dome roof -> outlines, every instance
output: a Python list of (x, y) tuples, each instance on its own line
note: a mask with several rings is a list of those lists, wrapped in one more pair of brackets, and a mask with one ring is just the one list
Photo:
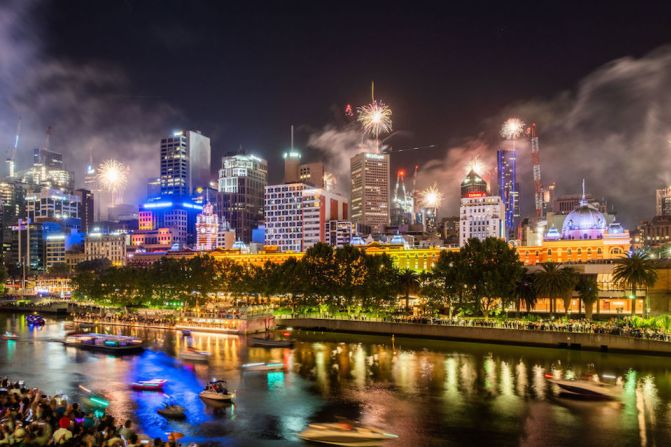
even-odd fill
[(601, 237), (607, 226), (606, 220), (602, 213), (598, 211), (595, 207), (583, 200), (580, 205), (566, 216), (562, 228), (562, 238), (577, 239), (592, 239)]

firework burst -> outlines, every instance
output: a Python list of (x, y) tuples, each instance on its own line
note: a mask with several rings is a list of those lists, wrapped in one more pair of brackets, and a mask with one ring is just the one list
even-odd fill
[(123, 192), (127, 184), (130, 171), (129, 167), (118, 161), (113, 159), (109, 159), (101, 164), (98, 169), (98, 180), (100, 185), (103, 190), (114, 194), (119, 194)]
[(373, 136), (376, 140), (380, 134), (390, 132), (392, 128), (392, 122), (391, 120), (392, 112), (390, 108), (380, 101), (373, 100), (370, 104), (358, 108), (358, 121), (362, 125), (364, 133)]
[(432, 186), (424, 190), (420, 194), (420, 202), (423, 207), (428, 208), (440, 208), (443, 199), (443, 195), (438, 189), (435, 183)]
[(518, 138), (523, 133), (525, 124), (523, 121), (517, 118), (510, 118), (505, 121), (501, 129), (500, 133), (501, 137), (507, 140), (514, 140)]

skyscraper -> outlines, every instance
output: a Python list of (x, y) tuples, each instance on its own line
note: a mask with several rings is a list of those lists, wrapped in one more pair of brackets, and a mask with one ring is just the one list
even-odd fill
[(514, 141), (507, 141), (503, 144), (508, 144), (512, 143), (512, 147), (502, 147), (497, 152), (497, 171), (499, 194), (504, 205), (505, 209), (505, 224), (508, 239), (515, 239), (516, 230), (520, 215), (519, 206), (519, 185), (516, 178), (517, 168), (517, 152), (514, 145)]
[(84, 189), (75, 189), (75, 195), (79, 196), (80, 200), (78, 204), (79, 209), (78, 211), (78, 215), (81, 221), (81, 232), (87, 233), (92, 230), (94, 221), (94, 196), (90, 190)]
[(219, 172), (218, 189), (218, 212), (223, 219), (229, 223), (231, 228), (235, 230), (238, 238), (247, 243), (251, 242), (253, 229), (263, 222), (264, 195), (267, 184), (268, 170), (267, 161), (253, 155), (238, 154), (223, 156), (222, 161), (222, 167)]
[(462, 248), (472, 237), (483, 240), (489, 237), (506, 238), (505, 206), (500, 196), (487, 196), (487, 183), (471, 169), (461, 184), (461, 198), (459, 224), (459, 244)]
[(172, 135), (161, 140), (160, 151), (160, 182), (162, 195), (189, 195), (199, 186), (204, 187), (210, 184), (210, 166), (211, 154), (210, 139), (197, 131), (184, 130), (176, 132)]
[(388, 154), (360, 153), (351, 158), (351, 216), (352, 222), (371, 226), (372, 230), (380, 233), (384, 232), (384, 227), (390, 223), (390, 166)]

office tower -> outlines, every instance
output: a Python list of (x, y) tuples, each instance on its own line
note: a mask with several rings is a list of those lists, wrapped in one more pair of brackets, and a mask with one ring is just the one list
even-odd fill
[(389, 224), (390, 218), (390, 166), (388, 154), (360, 153), (351, 158), (351, 220), (355, 223), (369, 225), (374, 232), (380, 233), (384, 232), (385, 226)]
[(260, 158), (253, 155), (238, 154), (223, 156), (222, 161), (222, 167), (219, 172), (218, 189), (218, 212), (221, 218), (229, 223), (230, 227), (235, 230), (238, 238), (244, 242), (249, 243), (252, 239), (252, 229), (263, 223), (264, 194), (268, 176), (268, 166), (266, 160)]
[(291, 148), (291, 150), (283, 154), (284, 162), (284, 174), (283, 183), (295, 183), (299, 182), (300, 178), (300, 166), (301, 154), (297, 151)]
[(340, 248), (351, 243), (352, 238), (355, 234), (354, 229), (354, 225), (351, 221), (345, 220), (331, 220), (326, 222), (326, 242), (330, 245), (334, 247)]
[(94, 197), (91, 191), (87, 189), (75, 189), (75, 195), (79, 197), (79, 203), (78, 216), (81, 222), (81, 232), (87, 233), (92, 230), (95, 219), (94, 218)]
[(57, 189), (45, 187), (38, 192), (28, 194), (25, 198), (27, 215), (33, 222), (56, 221), (60, 221), (71, 218), (78, 219), (81, 204), (79, 195), (66, 194)]
[(305, 163), (300, 165), (299, 170), (299, 182), (318, 188), (324, 188), (324, 178), (326, 174), (324, 164), (321, 162), (314, 162), (310, 163)]
[(138, 229), (143, 231), (148, 230), (155, 230), (159, 228), (170, 228), (173, 232), (174, 240), (177, 244), (190, 246), (196, 244), (196, 217), (198, 213), (202, 211), (203, 207), (186, 198), (174, 197), (175, 198), (161, 196), (156, 198), (151, 199), (141, 205), (138, 214)]
[(391, 202), (390, 217), (391, 224), (398, 227), (405, 226), (412, 224), (413, 222), (414, 200), (412, 196), (412, 193), (406, 190), (405, 179), (406, 174), (404, 169), (398, 169), (396, 183), (394, 190), (394, 194)]
[(487, 196), (487, 183), (480, 177), (472, 169), (461, 184), (461, 201), (458, 233), (459, 237), (459, 246), (463, 247), (469, 239), (474, 238), (483, 240), (489, 237), (506, 239), (506, 208), (500, 196)]
[(499, 195), (505, 207), (505, 223), (508, 233), (507, 235), (508, 239), (515, 239), (517, 226), (520, 217), (519, 204), (519, 185), (516, 178), (517, 170), (517, 152), (514, 145), (510, 146), (510, 140), (503, 143), (510, 147), (502, 147), (497, 152), (497, 171), (499, 191)]
[(45, 148), (35, 148), (33, 152), (33, 163), (32, 167), (25, 171), (22, 177), (22, 182), (39, 187), (52, 187), (72, 191), (74, 184), (74, 174), (65, 168), (62, 154)]
[(147, 179), (146, 188), (146, 198), (150, 198), (158, 196), (161, 194), (161, 181), (160, 177), (153, 177)]
[(333, 220), (346, 220), (350, 211), (346, 199), (339, 194), (320, 188), (315, 188), (302, 183), (287, 184), (267, 186), (265, 196), (265, 222), (266, 230), (265, 241), (266, 245), (278, 246), (281, 251), (289, 251), (300, 252), (319, 242), (329, 242), (326, 226), (327, 222)]
[(671, 216), (671, 186), (664, 188), (656, 190), (656, 216)]
[(180, 195), (185, 196), (189, 195), (199, 186), (204, 187), (209, 185), (210, 179), (210, 168), (211, 154), (210, 139), (197, 131), (184, 130), (176, 132), (171, 136), (161, 140), (160, 149), (160, 177), (161, 195)]

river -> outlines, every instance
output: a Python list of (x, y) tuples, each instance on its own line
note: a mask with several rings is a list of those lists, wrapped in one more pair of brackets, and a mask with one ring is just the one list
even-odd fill
[[(297, 343), (294, 349), (269, 349), (247, 347), (244, 337), (201, 333), (192, 335), (194, 347), (212, 352), (211, 364), (190, 365), (177, 360), (175, 355), (185, 348), (185, 338), (171, 331), (101, 327), (97, 331), (141, 336), (151, 348), (139, 355), (119, 357), (62, 346), (65, 321), (49, 318), (43, 328), (29, 328), (21, 314), (0, 314), (0, 329), (18, 332), (19, 341), (0, 341), (0, 375), (25, 380), (27, 385), (40, 387), (48, 394), (63, 393), (75, 399), (81, 398), (79, 384), (105, 393), (111, 400), (108, 410), (121, 424), (126, 417), (135, 420), (143, 433), (156, 438), (174, 430), (186, 434), (184, 441), (216, 446), (280, 446), (305, 445), (296, 435), (310, 422), (332, 420), (336, 415), (381, 427), (400, 436), (386, 446), (536, 446), (579, 445), (602, 446), (671, 445), (671, 359), (659, 357), (469, 343), (329, 333), (294, 332)], [(618, 402), (580, 402), (556, 396), (543, 375), (554, 372), (578, 376), (594, 373), (622, 376), (625, 392)], [(168, 378), (165, 392), (184, 406), (188, 417), (185, 422), (168, 421), (155, 413), (166, 397), (160, 393), (130, 391), (129, 382), (153, 378)], [(218, 410), (206, 407), (197, 395), (205, 383), (213, 377), (226, 380), (237, 393), (235, 404)], [(277, 360), (287, 363), (287, 372), (240, 372), (242, 363)]]

